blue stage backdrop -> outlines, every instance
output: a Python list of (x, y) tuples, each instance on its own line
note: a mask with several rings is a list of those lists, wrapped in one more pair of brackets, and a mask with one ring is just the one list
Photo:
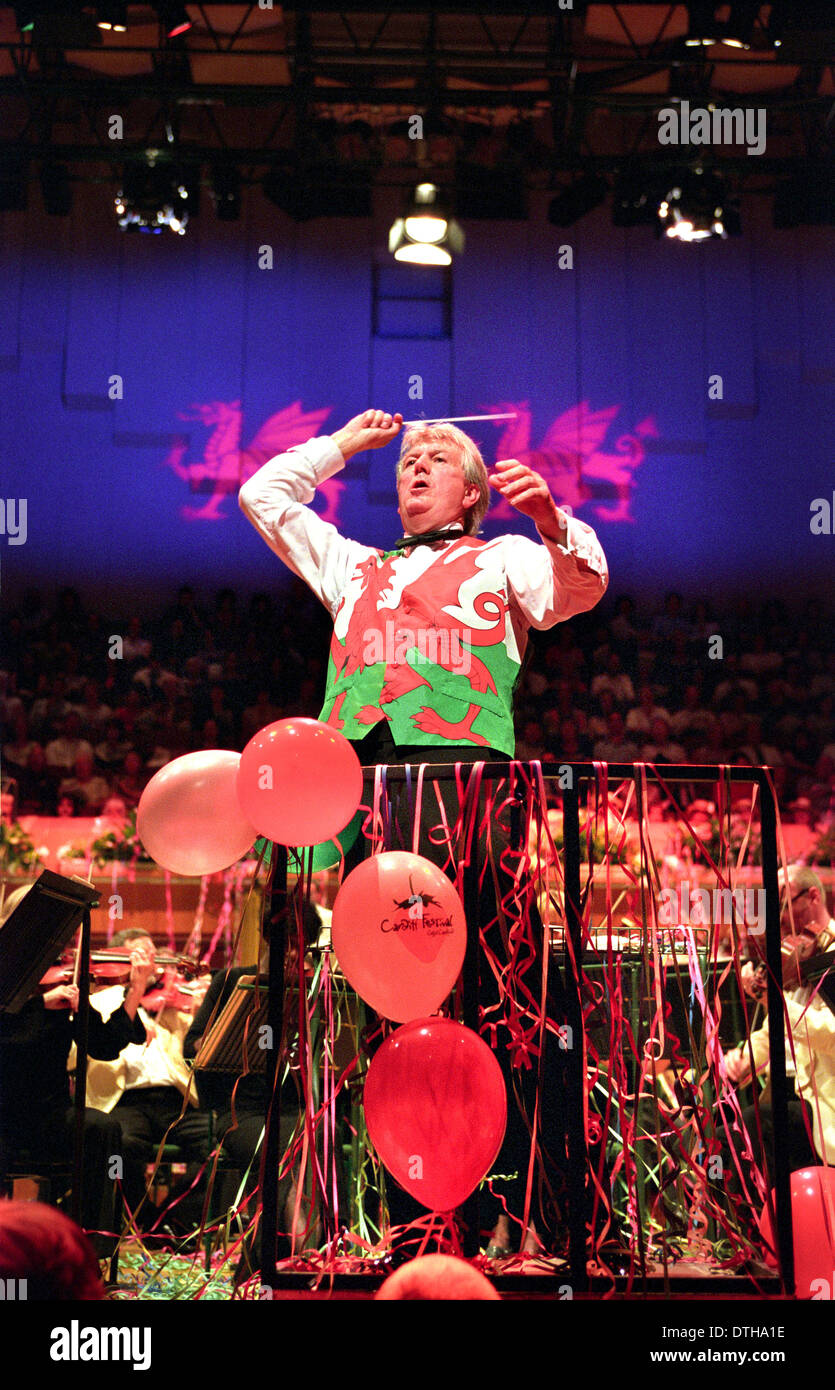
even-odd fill
[[(186, 580), (203, 591), (231, 584), (243, 592), (284, 583), (282, 568), (242, 518), (235, 503), (238, 484), (269, 456), (374, 404), (412, 416), (516, 410), (516, 421), (472, 427), (489, 463), (498, 456), (531, 458), (563, 501), (596, 527), (610, 559), (613, 589), (653, 598), (671, 587), (718, 602), (741, 590), (803, 597), (829, 589), (835, 537), (812, 532), (814, 498), (832, 499), (835, 404), (835, 229), (772, 230), (768, 200), (748, 200), (742, 238), (691, 248), (656, 240), (647, 229), (615, 230), (604, 208), (567, 231), (551, 228), (537, 199), (528, 223), (471, 223), (465, 255), (455, 264), (449, 303), (436, 272), (394, 271), (383, 248), (393, 206), (384, 195), (371, 222), (323, 220), (296, 226), (251, 189), (240, 223), (219, 223), (206, 205), (183, 237), (126, 236), (116, 230), (106, 190), (80, 192), (71, 219), (47, 218), (33, 197), (29, 212), (0, 215), (3, 274), (0, 319), (4, 525), (0, 554), (7, 605), (26, 587), (70, 583), (113, 604), (147, 609)], [(354, 460), (316, 502), (321, 511), (356, 539), (386, 545), (399, 533), (394, 504), (394, 446)], [(485, 529), (528, 527), (497, 504)], [(21, 499), (27, 499), (25, 545), (11, 534)]]

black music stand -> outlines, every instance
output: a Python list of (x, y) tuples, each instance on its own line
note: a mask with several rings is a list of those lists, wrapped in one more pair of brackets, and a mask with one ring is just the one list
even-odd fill
[(99, 903), (98, 891), (83, 879), (65, 877), (44, 869), (29, 891), (11, 914), (0, 931), (0, 1012), (17, 1013), (31, 995), (40, 980), (82, 923), (81, 948), (78, 983), (79, 991), (75, 1110), (75, 1132), (71, 1210), (73, 1221), (80, 1222), (83, 1176), (83, 1145), (86, 1086), (89, 1008), (90, 910)]

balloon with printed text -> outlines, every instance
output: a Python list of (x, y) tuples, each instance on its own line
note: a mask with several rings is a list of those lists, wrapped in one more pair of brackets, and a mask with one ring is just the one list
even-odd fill
[(402, 1022), (424, 1016), (439, 1008), (454, 986), (462, 968), (466, 947), (466, 920), (459, 895), (448, 877), (427, 858), (404, 851), (385, 851), (361, 862), (345, 879), (333, 904), (332, 945), (341, 969), (355, 990), (376, 1012), (393, 1021)]

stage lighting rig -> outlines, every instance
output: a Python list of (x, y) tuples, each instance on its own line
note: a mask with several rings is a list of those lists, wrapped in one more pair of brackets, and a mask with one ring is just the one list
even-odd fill
[(737, 209), (730, 204), (724, 182), (716, 173), (698, 166), (672, 173), (669, 178), (667, 191), (659, 202), (657, 211), (659, 230), (669, 238), (688, 243), (704, 241), (716, 237), (724, 239), (730, 234), (739, 234), (739, 218)]
[[(761, 0), (738, 0), (728, 5), (721, 5), (712, 0), (691, 0), (688, 5), (689, 23), (685, 46), (691, 48), (708, 47), (721, 43), (728, 46), (747, 50), (751, 48), (756, 24), (761, 10)], [(717, 18), (718, 13), (722, 14), (723, 18)]]
[(115, 33), (123, 33), (127, 31), (127, 5), (116, 0), (109, 0), (109, 3), (98, 3), (96, 7), (98, 28), (104, 31), (111, 31)]
[(462, 253), (464, 246), (464, 232), (451, 215), (436, 184), (429, 182), (423, 182), (417, 186), (404, 216), (395, 220), (389, 233), (389, 251), (397, 260), (415, 264), (438, 266), (450, 266), (454, 254)]
[(175, 38), (186, 32), (193, 26), (185, 5), (178, 3), (161, 3), (159, 7), (161, 20), (167, 39)]
[(158, 163), (150, 152), (146, 162), (125, 166), (121, 188), (115, 198), (115, 208), (120, 228), (126, 231), (159, 234), (165, 229), (184, 236), (190, 213), (196, 212), (197, 190), (187, 183), (183, 174), (169, 163)]

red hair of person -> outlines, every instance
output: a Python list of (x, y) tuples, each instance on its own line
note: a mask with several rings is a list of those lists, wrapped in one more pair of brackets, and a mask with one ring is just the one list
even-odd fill
[(0, 1200), (0, 1278), (26, 1280), (26, 1298), (30, 1301), (104, 1300), (106, 1296), (94, 1250), (85, 1233), (60, 1210), (37, 1201)]
[(463, 1260), (453, 1256), (441, 1254), (431, 1254), (419, 1257), (400, 1267), (387, 1278), (375, 1296), (376, 1300), (451, 1301), (501, 1301), (499, 1294), (484, 1274)]

